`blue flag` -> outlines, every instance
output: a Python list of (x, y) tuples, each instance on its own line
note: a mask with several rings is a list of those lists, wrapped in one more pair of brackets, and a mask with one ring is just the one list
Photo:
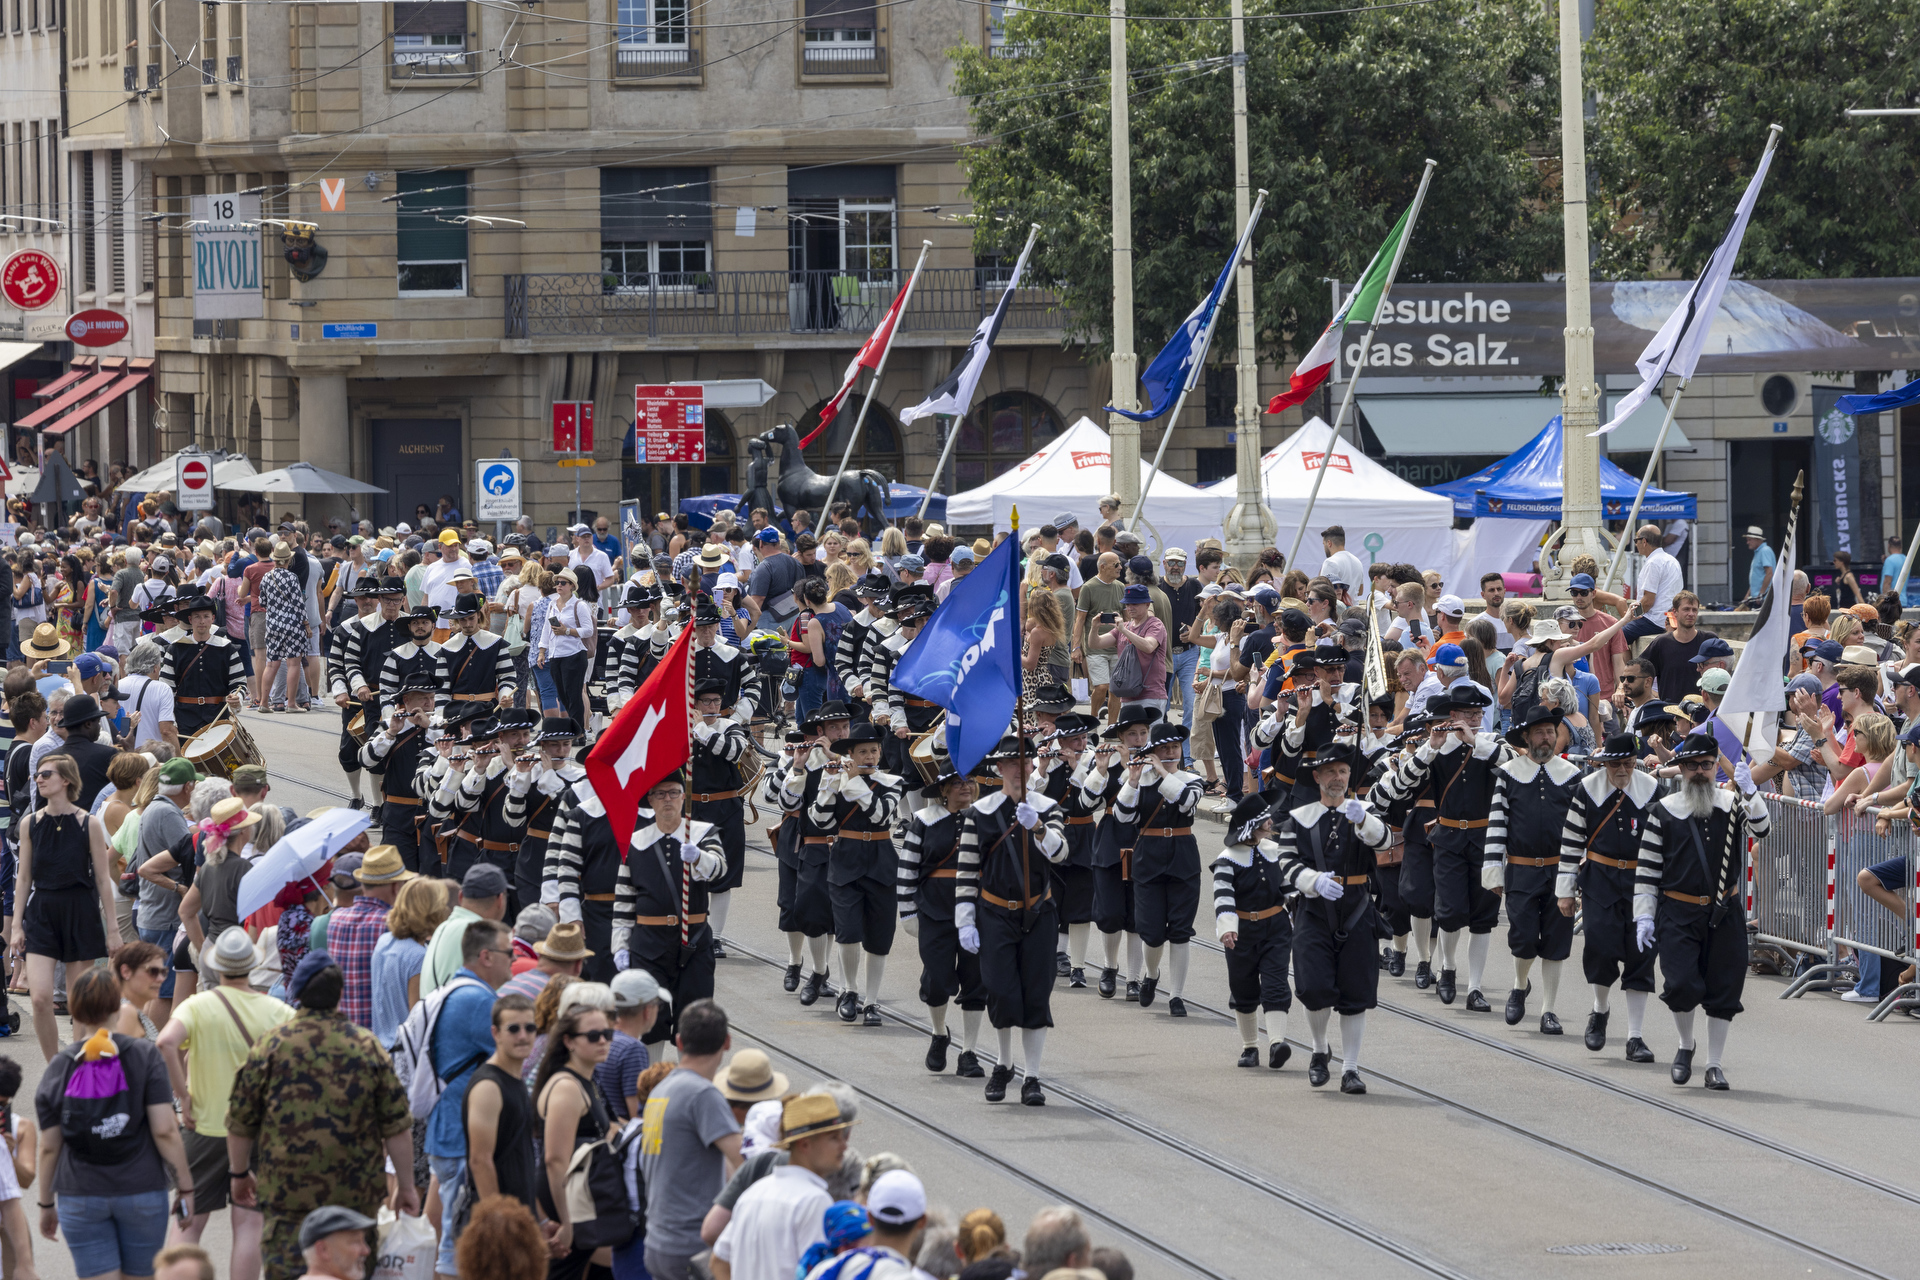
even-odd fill
[(1259, 211), (1257, 207), (1243, 234), (1211, 290), (1181, 324), (1166, 344), (1139, 376), (1149, 402), (1146, 410), (1132, 411), (1109, 405), (1105, 409), (1138, 421), (1149, 421), (1167, 413), (1194, 375), (1195, 365), (1205, 360), (1221, 301), (1259, 220)]
[(966, 577), (954, 581), (948, 598), (934, 613), (900, 659), (891, 677), (893, 686), (945, 708), (947, 748), (955, 770), (968, 773), (997, 744), (1010, 727), (1021, 686), (1016, 539), (1009, 536)]
[(1847, 395), (1837, 398), (1834, 408), (1840, 412), (1849, 415), (1865, 415), (1891, 411), (1920, 402), (1920, 378), (1894, 390), (1876, 395)]

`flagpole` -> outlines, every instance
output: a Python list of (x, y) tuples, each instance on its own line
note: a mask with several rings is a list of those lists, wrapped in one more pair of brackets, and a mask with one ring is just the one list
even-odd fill
[[(918, 518), (924, 519), (932, 498), (935, 486), (939, 483), (953, 450), (966, 414), (962, 413), (950, 431), (917, 514)], [(1019, 257), (1024, 260), (1036, 241), (1040, 225), (1032, 222), (1028, 239)]]
[(1413, 234), (1436, 161), (1428, 159), (1407, 217), (1406, 227), (1397, 244), (1374, 313), (1361, 337), (1359, 359), (1355, 363), (1327, 447), (1315, 472), (1307, 503), (1285, 562), (1287, 567), (1293, 567), (1320, 488), (1353, 401), (1358, 380), (1366, 364), (1373, 334), (1378, 325), (1384, 304), (1389, 296), (1407, 245)]
[[(843, 454), (843, 459), (833, 478), (820, 517), (822, 527), (831, 509), (840, 479), (849, 464), (868, 410), (879, 385), (893, 341), (905, 320), (911, 295), (931, 245), (931, 240), (923, 240), (920, 256), (903, 292), (897, 317), (890, 329), (878, 363), (875, 368), (860, 410)], [(876, 515), (884, 522), (884, 510)]]
[[(1205, 361), (1225, 298), (1224, 293), (1210, 315), (1197, 352), (1193, 353), (1188, 377), (1168, 417), (1152, 463), (1149, 467), (1126, 526), (1128, 532), (1133, 532), (1146, 503), (1151, 484), (1160, 471), (1167, 444), (1176, 427), (1186, 399), (1203, 372)], [(1233, 262), (1227, 264), (1226, 271), (1235, 270), (1250, 250), (1252, 234), (1260, 219), (1268, 192), (1261, 188), (1249, 217), (1245, 232), (1237, 244)]]
[(1617, 579), (1628, 547), (1633, 545), (1633, 534), (1638, 514), (1664, 448), (1664, 442), (1675, 417), (1678, 405), (1688, 385), (1688, 380), (1682, 380), (1669, 401), (1662, 424), (1656, 436), (1653, 449), (1637, 488), (1636, 495), (1626, 519), (1625, 536), (1617, 539), (1613, 555), (1610, 559), (1604, 580), (1599, 584), (1600, 590), (1611, 591)]
[[(1011, 508), (1011, 538), (1014, 550), (1010, 557), (1014, 582), (1014, 616), (1015, 634), (1024, 640), (1024, 618), (1025, 586), (1024, 577), (1019, 570), (1019, 521), (1017, 505)], [(1020, 800), (1025, 801), (1025, 796), (1029, 748), (1025, 717), (1027, 699), (1025, 687), (1024, 663), (1017, 663), (1017, 686), (1014, 718), (1020, 749), (1019, 773), (1023, 780), (1023, 794)], [(1026, 886), (1022, 886), (1022, 894), (1026, 893)]]

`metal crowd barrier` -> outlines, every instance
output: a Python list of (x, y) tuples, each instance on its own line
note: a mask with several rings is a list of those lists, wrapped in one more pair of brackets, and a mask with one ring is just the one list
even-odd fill
[[(1754, 940), (1821, 957), (1821, 961), (1793, 979), (1780, 998), (1795, 998), (1810, 989), (1830, 989), (1855, 983), (1859, 975), (1858, 955), (1871, 954), (1905, 965), (1920, 949), (1920, 886), (1913, 867), (1914, 833), (1905, 819), (1896, 819), (1883, 835), (1876, 830), (1877, 808), (1861, 814), (1849, 809), (1828, 817), (1818, 804), (1770, 794), (1765, 797), (1774, 829), (1766, 840), (1758, 842), (1749, 861), (1749, 917), (1760, 926)], [(1896, 858), (1906, 860), (1899, 895), (1904, 905), (1899, 915), (1866, 894), (1857, 883), (1862, 870)], [(1885, 992), (1868, 1017), (1879, 1022), (1895, 1011), (1920, 1007), (1920, 983), (1907, 983)]]

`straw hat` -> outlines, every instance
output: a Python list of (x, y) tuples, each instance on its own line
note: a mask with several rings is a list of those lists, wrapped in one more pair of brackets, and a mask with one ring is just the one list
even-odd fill
[(209, 814), (209, 822), (226, 827), (229, 835), (249, 828), (261, 822), (260, 815), (249, 810), (246, 802), (237, 797), (228, 796), (215, 804)]
[(596, 953), (585, 945), (584, 929), (580, 921), (558, 923), (548, 934), (546, 938), (534, 945), (535, 952), (546, 959), (562, 962), (590, 959)]
[(218, 974), (237, 975), (250, 973), (256, 962), (255, 946), (243, 927), (235, 925), (222, 932), (212, 948), (208, 949), (204, 956), (208, 968)]
[(852, 1127), (853, 1121), (843, 1118), (836, 1100), (825, 1094), (805, 1094), (786, 1101), (783, 1107), (780, 1138), (776, 1145), (785, 1149), (801, 1139)]
[(406, 869), (396, 846), (388, 844), (375, 845), (367, 851), (355, 876), (364, 885), (400, 883), (414, 878), (414, 874)]
[(22, 651), (31, 659), (48, 659), (59, 658), (69, 652), (70, 646), (69, 642), (61, 638), (57, 627), (50, 623), (40, 623), (35, 627), (31, 639), (22, 646)]
[(730, 1101), (752, 1103), (779, 1098), (787, 1092), (790, 1083), (786, 1076), (774, 1070), (766, 1053), (757, 1049), (748, 1048), (735, 1052), (726, 1070), (716, 1082)]
[(700, 552), (695, 561), (703, 569), (717, 569), (731, 562), (725, 549), (720, 544), (709, 543)]

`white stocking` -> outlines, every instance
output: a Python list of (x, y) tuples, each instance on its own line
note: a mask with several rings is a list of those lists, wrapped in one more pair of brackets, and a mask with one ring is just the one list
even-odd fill
[(1591, 987), (1593, 994), (1593, 1012), (1604, 1014), (1609, 1012), (1611, 987), (1593, 983)]
[(970, 1052), (976, 1051), (981, 1027), (984, 1019), (985, 1010), (962, 1010), (962, 1020), (963, 1050)]
[(1524, 991), (1528, 989), (1530, 974), (1535, 962), (1532, 958), (1514, 957), (1515, 973), (1513, 990)]
[(1685, 1050), (1695, 1049), (1694, 1029), (1695, 1021), (1695, 1010), (1683, 1012), (1674, 1011), (1673, 1015), (1679, 1042), (1678, 1047)]
[(1628, 990), (1623, 992), (1628, 1014), (1628, 1034), (1630, 1038), (1641, 1038), (1643, 1029), (1644, 1017), (1651, 993), (1642, 991)]
[(1720, 1067), (1731, 1024), (1729, 1019), (1715, 1018), (1710, 1016), (1707, 1020), (1708, 1044), (1707, 1067)]
[(847, 990), (856, 992), (860, 991), (860, 966), (862, 950), (859, 944), (843, 944), (839, 948), (843, 986)]
[(999, 1065), (1010, 1068), (1012, 1064), (1011, 1060), (1013, 1028), (995, 1028), (998, 1044), (998, 1057)]
[(1490, 950), (1491, 934), (1470, 934), (1468, 947), (1469, 951), (1468, 963), (1469, 975), (1468, 986), (1470, 990), (1481, 990), (1485, 967)]
[(1256, 1047), (1258, 1039), (1257, 1017), (1256, 1013), (1234, 1011), (1234, 1018), (1236, 1027), (1241, 1037), (1243, 1048), (1251, 1048)]
[(1408, 934), (1402, 933), (1394, 936), (1393, 941), (1393, 950), (1404, 955), (1408, 949), (1408, 944), (1409, 938)]
[(1026, 1079), (1038, 1079), (1047, 1035), (1047, 1028), (1036, 1029), (1025, 1029), (1021, 1032), (1024, 1072)]
[(1328, 1029), (1332, 1014), (1332, 1008), (1308, 1010), (1308, 1020), (1314, 1053), (1326, 1053), (1330, 1051), (1327, 1037)]
[(866, 977), (866, 986), (863, 996), (864, 1004), (877, 1006), (887, 958), (885, 955), (867, 952), (865, 956)]
[(828, 970), (828, 961), (830, 938), (827, 934), (816, 937), (807, 937), (807, 942), (812, 964), (811, 974), (827, 975)]
[(1433, 936), (1426, 920), (1416, 920), (1412, 939), (1419, 961), (1430, 963), (1433, 955)]
[(1145, 948), (1145, 978), (1159, 979), (1162, 961), (1167, 947), (1163, 946)]
[(1457, 949), (1461, 931), (1442, 930), (1439, 935), (1441, 966), (1442, 971), (1457, 971)]
[(1288, 1010), (1267, 1011), (1266, 1018), (1266, 1031), (1269, 1044), (1285, 1043), (1289, 1013)]
[(1068, 952), (1071, 968), (1085, 968), (1090, 931), (1092, 927), (1090, 922), (1068, 923)]
[(790, 964), (796, 966), (802, 963), (805, 943), (806, 939), (803, 933), (795, 931), (784, 934), (789, 950)]
[(1143, 944), (1138, 933), (1126, 933), (1128, 961), (1128, 977), (1130, 981), (1138, 979), (1143, 973)]
[(943, 1003), (936, 1006), (928, 1006), (929, 1015), (933, 1030), (933, 1034), (936, 1038), (947, 1035), (947, 1017), (949, 1004)]
[(1190, 957), (1190, 943), (1174, 943), (1169, 945), (1169, 974), (1170, 980), (1169, 997), (1179, 997), (1183, 995)]
[(1104, 960), (1103, 968), (1118, 971), (1120, 948), (1123, 937), (1122, 932), (1102, 932), (1101, 938)]
[(1340, 1016), (1342, 1037), (1342, 1054), (1345, 1070), (1359, 1071), (1362, 1042), (1366, 1018), (1365, 1012)]
[(718, 891), (709, 894), (709, 924), (714, 938), (719, 939), (725, 935), (726, 924), (732, 891)]
[(1543, 1013), (1556, 1012), (1556, 1004), (1564, 963), (1563, 961), (1543, 960), (1541, 964), (1543, 975), (1544, 999), (1542, 1007)]

